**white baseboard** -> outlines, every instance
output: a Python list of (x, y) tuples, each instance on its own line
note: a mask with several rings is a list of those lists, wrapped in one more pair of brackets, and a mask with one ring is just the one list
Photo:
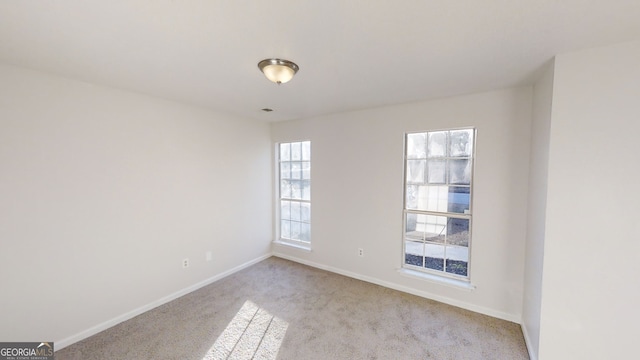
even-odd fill
[(524, 323), (522, 321), (521, 326), (525, 342), (525, 344), (527, 348), (530, 360), (537, 360), (538, 358), (537, 354), (535, 352), (534, 354), (534, 349), (531, 343), (531, 341), (526, 327)]
[(55, 349), (59, 350), (87, 338), (107, 329), (157, 307), (201, 288), (266, 259), (273, 255), (269, 253), (247, 262), (202, 281), (152, 302), (109, 320), (92, 327), (81, 332), (61, 340), (55, 342)]
[(274, 252), (274, 256), (300, 263), (306, 265), (335, 273), (357, 279), (385, 287), (411, 294), (440, 302), (468, 310), (519, 324), (521, 320), (520, 316), (503, 312), (488, 308), (483, 307), (453, 299), (429, 292), (423, 291), (397, 284), (360, 274), (309, 261), (285, 254)]

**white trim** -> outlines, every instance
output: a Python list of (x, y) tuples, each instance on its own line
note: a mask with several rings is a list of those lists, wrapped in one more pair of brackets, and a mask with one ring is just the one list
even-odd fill
[(453, 299), (425, 291), (418, 290), (405, 286), (352, 272), (302, 259), (288, 255), (274, 252), (273, 256), (289, 260), (313, 267), (332, 272), (378, 285), (400, 291), (447, 304), (500, 319), (520, 324), (521, 318), (519, 314), (511, 314), (484, 307)]
[(76, 334), (61, 340), (55, 341), (55, 345), (56, 351), (78, 342), (116, 325), (178, 298), (199, 289), (212, 283), (264, 260), (273, 255), (269, 253), (254, 259), (202, 281), (147, 304), (132, 310), (128, 312), (87, 329)]
[(413, 278), (416, 278), (443, 285), (455, 288), (460, 290), (471, 291), (475, 290), (477, 287), (466, 280), (460, 280), (452, 278), (434, 274), (427, 273), (422, 271), (413, 270), (405, 268), (401, 268), (397, 270), (401, 275)]
[(537, 354), (534, 352), (538, 349), (534, 349), (531, 342), (526, 326), (523, 320), (521, 323), (521, 328), (525, 342), (526, 347), (529, 355), (530, 360), (537, 360), (538, 358)]
[(310, 246), (310, 244), (305, 244), (299, 243), (301, 244), (280, 240), (276, 240), (272, 242), (276, 245), (290, 247), (297, 249), (303, 250), (309, 252), (313, 251), (312, 250)]

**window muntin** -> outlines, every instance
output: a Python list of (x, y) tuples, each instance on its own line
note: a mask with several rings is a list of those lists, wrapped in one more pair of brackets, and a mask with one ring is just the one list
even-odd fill
[(310, 140), (301, 142), (281, 143), (278, 147), (279, 191), (279, 234), (280, 240), (308, 245), (310, 244), (310, 222), (311, 216), (310, 189), (311, 175)]
[(471, 201), (475, 129), (460, 129), (406, 134), (405, 163), (404, 250), (403, 267), (458, 278), (468, 279), (469, 251), (471, 236)]

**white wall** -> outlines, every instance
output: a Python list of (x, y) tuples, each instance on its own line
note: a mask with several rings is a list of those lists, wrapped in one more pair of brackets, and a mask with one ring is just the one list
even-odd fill
[(556, 59), (550, 139), (546, 234), (544, 253), (540, 346), (540, 359), (609, 359), (637, 357), (637, 345), (640, 332), (640, 287), (638, 281), (640, 277), (640, 193), (637, 188), (640, 177), (640, 154), (638, 150), (640, 127), (640, 41), (560, 55)]
[[(272, 142), (308, 139), (312, 141), (312, 253), (274, 244), (274, 252), (278, 255), (425, 296), (494, 316), (518, 322), (521, 318), (523, 282), (532, 88), (517, 88), (459, 97), (333, 115), (312, 119), (272, 124)], [(398, 272), (402, 262), (403, 154), (404, 132), (464, 127), (477, 126), (477, 153), (474, 189), (474, 215), (470, 270), (472, 282), (477, 288), (472, 292), (402, 275)], [(362, 259), (355, 254), (360, 247), (364, 249), (365, 255)]]
[[(25, 341), (48, 340), (68, 342), (77, 334), (269, 253), (271, 221), (271, 181), (270, 136), (268, 126), (215, 113), (202, 109), (133, 93), (87, 84), (8, 66), (0, 66), (0, 306), (1, 311), (0, 334), (1, 341)], [(189, 269), (182, 269), (181, 260), (188, 257), (192, 261)], [(205, 253), (213, 251), (213, 261), (205, 263)]]
[(553, 89), (554, 66), (552, 61), (547, 66), (541, 78), (534, 84), (533, 91), (530, 167), (529, 175), (527, 232), (523, 302), (522, 328), (532, 359), (537, 359), (539, 344), (540, 322), (540, 308), (542, 296), (542, 282), (546, 210), (549, 142)]

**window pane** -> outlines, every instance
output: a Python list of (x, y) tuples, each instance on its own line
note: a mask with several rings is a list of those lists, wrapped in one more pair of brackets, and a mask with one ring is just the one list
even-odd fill
[(296, 161), (297, 161), (301, 160), (302, 156), (301, 151), (301, 143), (297, 142), (295, 143), (291, 143), (291, 160)]
[(291, 236), (290, 238), (294, 240), (300, 240), (301, 229), (301, 225), (300, 222), (292, 221), (291, 222)]
[(310, 242), (310, 224), (304, 223), (302, 223), (300, 224), (301, 228), (300, 239), (301, 241)]
[(468, 129), (466, 130), (456, 130), (450, 132), (450, 156), (455, 157), (470, 157), (472, 153), (473, 149), (473, 129)]
[(407, 183), (424, 183), (424, 177), (426, 162), (425, 160), (407, 160)]
[(300, 203), (300, 220), (304, 222), (310, 222), (310, 204), (308, 203)]
[(405, 195), (406, 196), (405, 203), (405, 208), (408, 209), (414, 210), (418, 209), (418, 200), (419, 192), (418, 188), (420, 188), (416, 185), (408, 185), (406, 186)]
[(416, 232), (420, 234), (420, 239), (424, 241), (425, 233), (425, 225), (427, 221), (427, 215), (421, 214), (416, 214), (416, 223), (415, 228)]
[(449, 212), (462, 213), (468, 213), (470, 209), (470, 187), (452, 187), (454, 186), (448, 188), (448, 204), (447, 209)]
[(291, 184), (290, 180), (281, 180), (280, 193), (280, 197), (283, 198), (291, 198)]
[(446, 238), (446, 233), (447, 217), (442, 216), (424, 215), (419, 215), (418, 220), (417, 228), (425, 233), (425, 240), (430, 242), (439, 243), (444, 243)]
[(301, 170), (302, 164), (299, 162), (291, 162), (291, 178), (294, 179), (301, 179), (302, 173), (301, 175)]
[(290, 211), (291, 215), (290, 219), (292, 220), (299, 221), (300, 219), (300, 203), (298, 202), (292, 201), (291, 204), (291, 209)]
[(440, 244), (425, 243), (425, 254), (427, 258), (426, 262), (433, 264), (435, 260), (436, 262), (439, 261), (443, 262), (445, 255), (445, 245)]
[(450, 245), (454, 245), (468, 247), (469, 245), (469, 219), (449, 218), (447, 228), (447, 243)]
[[(468, 274), (468, 261), (462, 261), (453, 259), (449, 259), (447, 256), (446, 265), (446, 272), (456, 274), (456, 275), (467, 276)], [(448, 246), (447, 250), (449, 254), (449, 247)], [(468, 248), (467, 251), (468, 253)]]
[(290, 218), (290, 202), (288, 201), (282, 200), (281, 202), (281, 206), (280, 215), (281, 219), (285, 220), (289, 220)]
[(424, 209), (428, 211), (437, 211), (446, 212), (448, 205), (448, 186), (426, 186), (426, 197), (424, 200)]
[(310, 145), (310, 141), (306, 141), (301, 143), (302, 149), (301, 148), (302, 154), (302, 160), (308, 161), (311, 159), (310, 156), (310, 150), (311, 152)]
[(446, 183), (446, 160), (429, 160), (427, 163), (428, 171), (427, 169), (428, 175), (428, 184), (442, 184)]
[(443, 211), (443, 212), (447, 210), (448, 190), (448, 186), (425, 186), (420, 189), (421, 191), (418, 206), (419, 210), (432, 211)]
[(407, 264), (422, 267), (424, 266), (424, 243), (420, 242), (410, 241), (405, 241), (405, 264)]
[(418, 214), (408, 213), (406, 214), (405, 233), (405, 239), (410, 240), (416, 240), (423, 241), (423, 232), (417, 230), (417, 222)]
[(311, 166), (310, 162), (306, 161), (301, 163), (302, 169), (302, 179), (308, 180), (309, 178), (310, 180), (310, 172)]
[(281, 223), (281, 238), (285, 238), (289, 239), (291, 238), (290, 229), (290, 221), (286, 220), (282, 220)]
[(297, 180), (292, 180), (291, 183), (291, 199), (302, 199), (301, 186), (301, 181)]
[[(469, 259), (469, 250), (468, 245), (469, 243), (468, 220), (466, 226), (466, 230), (454, 233), (448, 236), (448, 243), (453, 245), (446, 246), (446, 272), (452, 273), (458, 275), (467, 276), (468, 274), (467, 268)], [(451, 219), (451, 223), (458, 221), (463, 219)], [(459, 224), (455, 225), (450, 225), (450, 227), (457, 227)]]
[(441, 257), (435, 257), (428, 256), (429, 251), (427, 248), (427, 256), (425, 259), (425, 267), (431, 269), (441, 271), (443, 271), (444, 267), (444, 259)]
[(471, 159), (459, 159), (455, 160), (453, 159), (449, 161), (450, 177), (450, 184), (470, 184), (471, 176)]
[(306, 180), (300, 182), (302, 187), (301, 190), (301, 199), (309, 201), (310, 199), (310, 181)]
[(407, 134), (407, 158), (412, 159), (424, 159), (426, 156), (426, 150), (425, 133), (421, 133), (417, 134)]
[(280, 160), (283, 161), (289, 161), (290, 159), (290, 144), (288, 143), (282, 143), (284, 144), (280, 144)]
[(406, 208), (410, 210), (435, 211), (444, 212), (452, 212), (464, 214), (469, 213), (470, 207), (470, 188), (459, 186), (445, 186), (407, 185), (406, 192)]
[(284, 162), (280, 163), (280, 171), (281, 179), (290, 179), (291, 177), (291, 163), (287, 162)]
[(417, 214), (413, 213), (407, 213), (406, 216), (406, 232), (415, 231), (416, 229), (417, 218)]
[(435, 211), (440, 211), (445, 212), (447, 211), (449, 195), (448, 194), (448, 186), (442, 186), (408, 185), (406, 192), (406, 208), (412, 210)]
[(428, 157), (443, 157), (447, 155), (447, 131), (442, 131), (440, 132), (428, 132)]
[(450, 218), (448, 225), (448, 229), (446, 253), (446, 271), (455, 274), (465, 276), (468, 274), (467, 267), (469, 259), (469, 219)]

